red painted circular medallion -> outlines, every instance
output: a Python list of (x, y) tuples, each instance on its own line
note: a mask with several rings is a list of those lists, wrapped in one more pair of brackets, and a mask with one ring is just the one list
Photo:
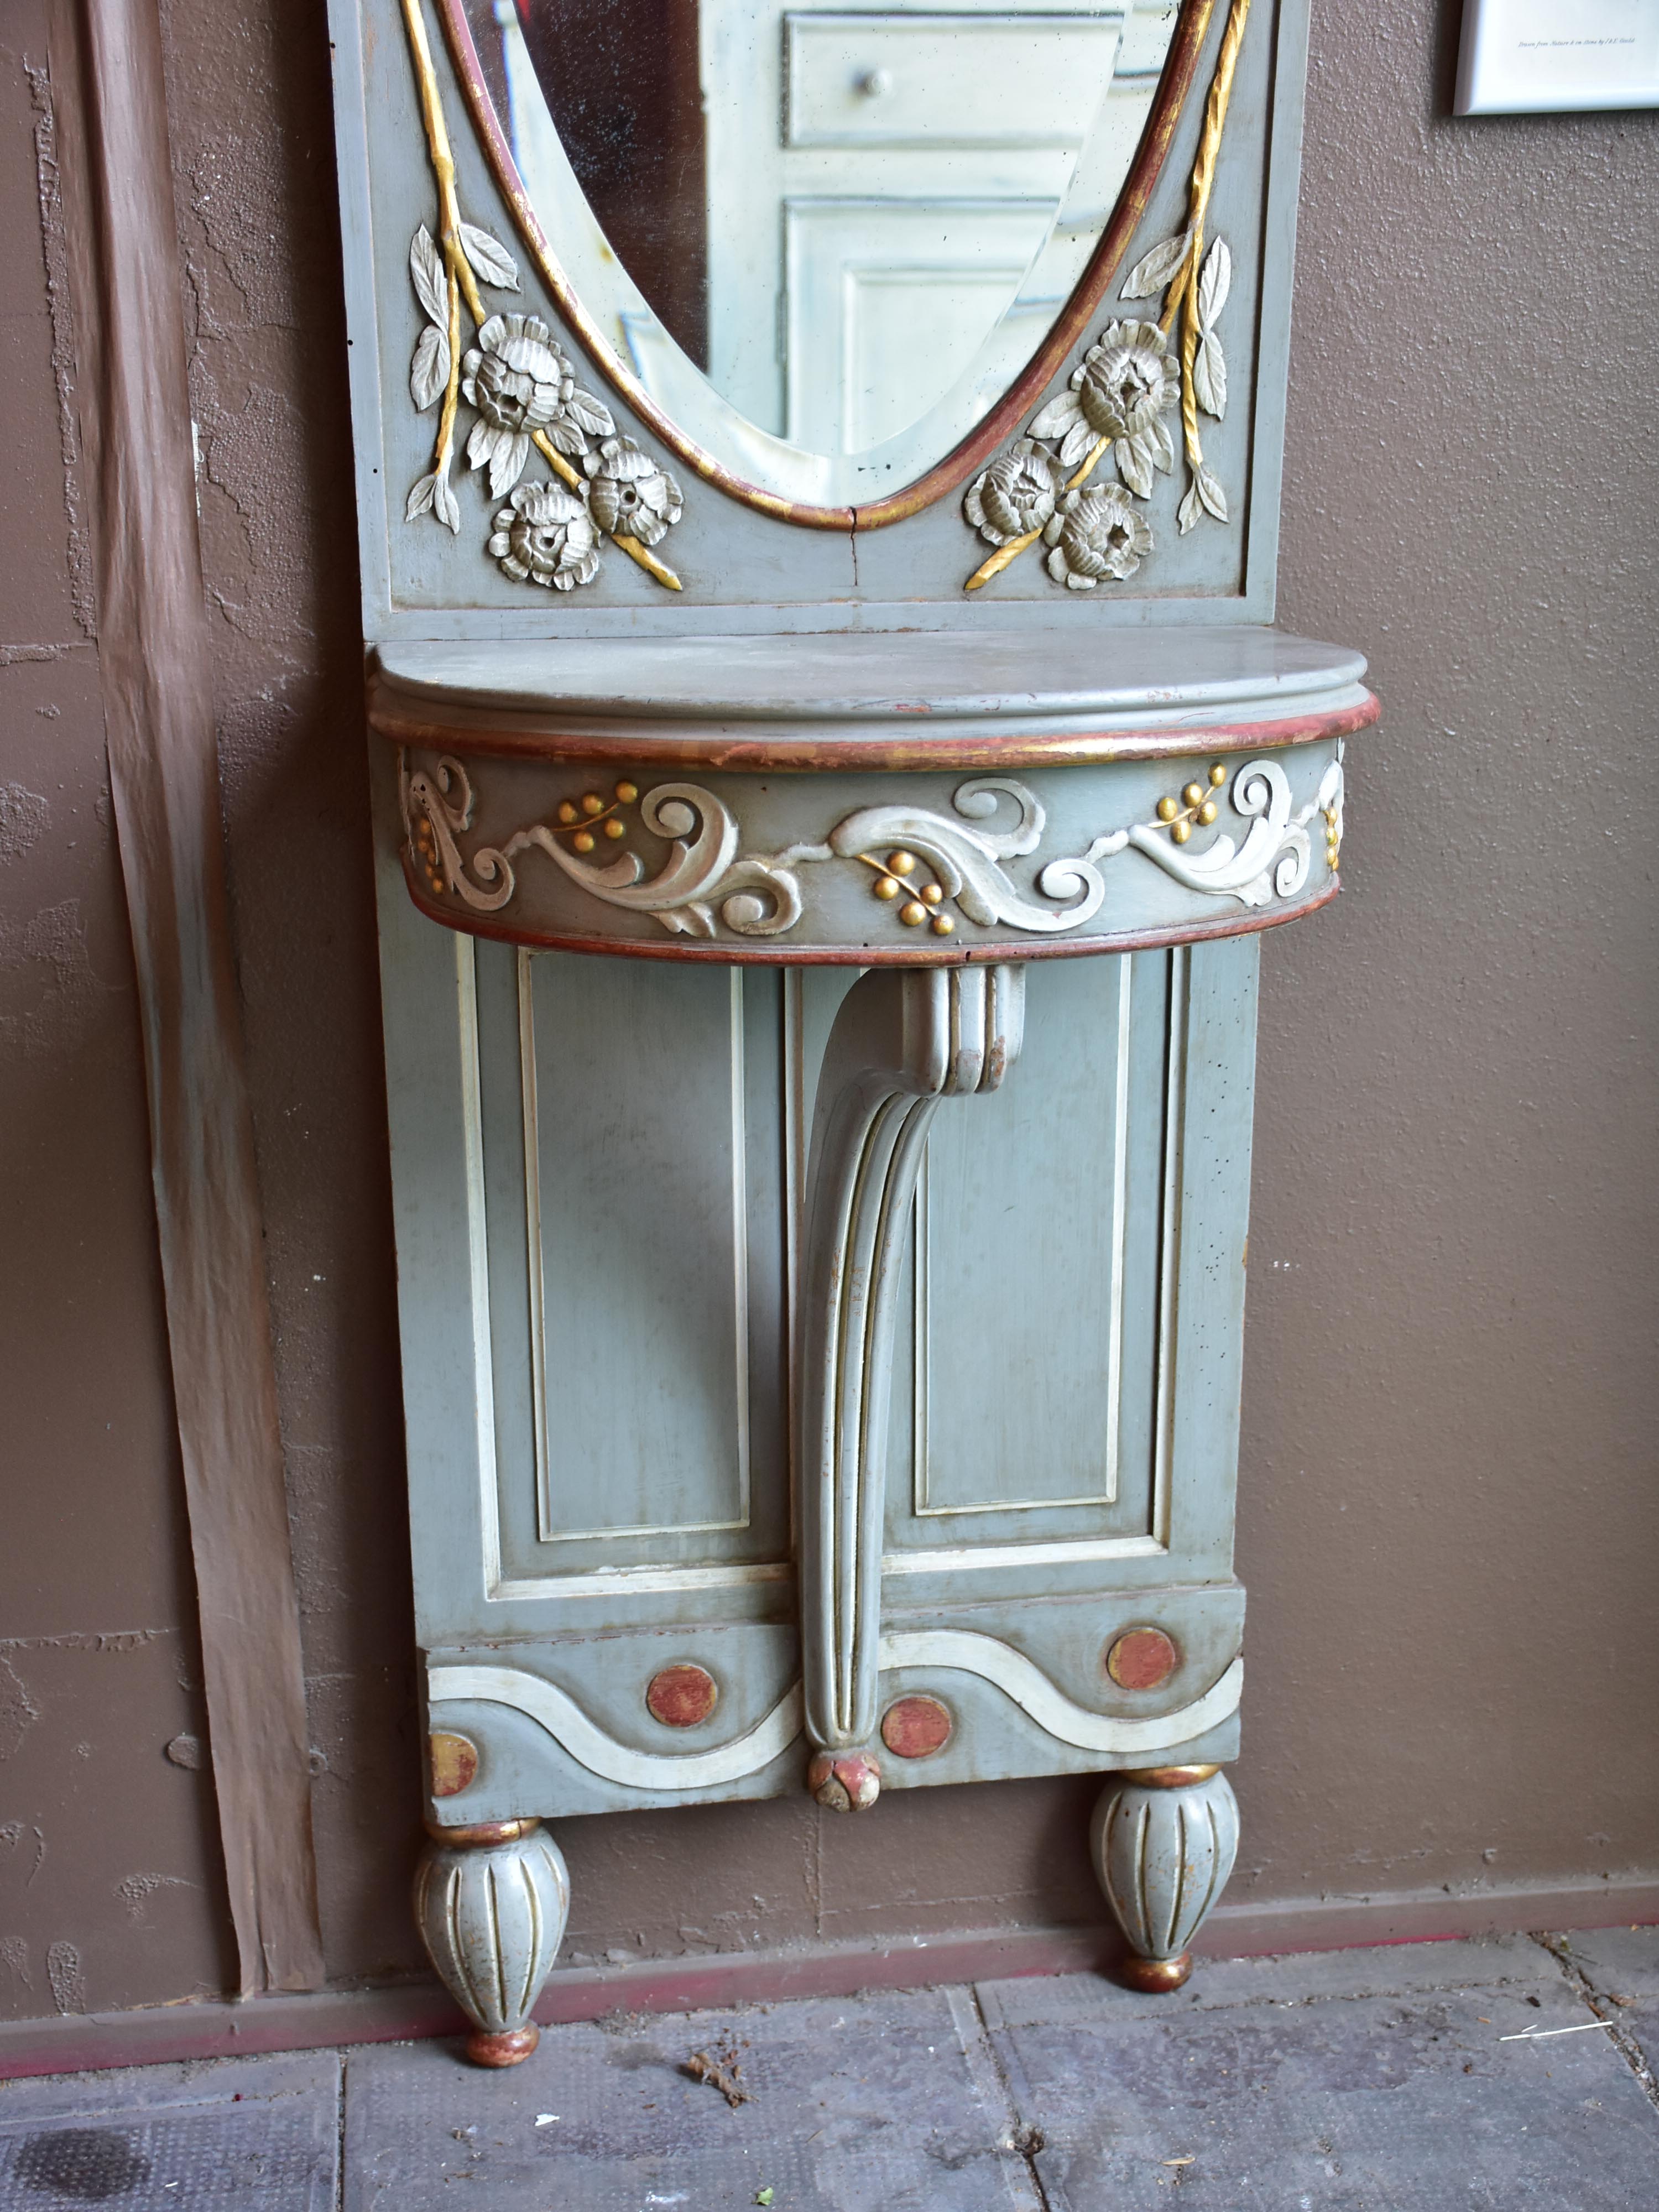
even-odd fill
[(702, 1667), (684, 1662), (664, 1668), (653, 1676), (646, 1691), (646, 1703), (652, 1716), (664, 1726), (689, 1729), (707, 1720), (715, 1709), (719, 1692), (714, 1679)]
[(887, 1709), (881, 1723), (881, 1736), (888, 1750), (904, 1759), (921, 1759), (933, 1755), (943, 1747), (952, 1733), (953, 1723), (949, 1711), (939, 1700), (922, 1694), (901, 1698)]
[(1106, 1671), (1118, 1686), (1131, 1690), (1149, 1690), (1161, 1685), (1176, 1668), (1179, 1656), (1174, 1642), (1161, 1629), (1139, 1627), (1127, 1631), (1112, 1643), (1105, 1656)]

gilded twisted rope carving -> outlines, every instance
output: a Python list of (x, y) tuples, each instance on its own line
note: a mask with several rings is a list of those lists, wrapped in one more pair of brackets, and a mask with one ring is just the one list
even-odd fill
[[(1225, 493), (1204, 461), (1198, 418), (1200, 409), (1219, 418), (1225, 407), (1224, 361), (1214, 325), (1231, 284), (1231, 254), (1219, 239), (1205, 255), (1205, 225), (1251, 0), (1232, 0), (1209, 92), (1189, 184), (1188, 227), (1145, 255), (1127, 277), (1119, 297), (1129, 301), (1166, 292), (1157, 325), (1125, 321), (1112, 324), (1073, 374), (1071, 389), (1041, 410), (1024, 438), (976, 481), (963, 502), (968, 520), (997, 546), (963, 586), (979, 591), (1042, 538), (1050, 544), (1049, 573), (1075, 588), (1091, 588), (1104, 577), (1127, 581), (1153, 547), (1152, 533), (1133, 507), (1131, 495), (1149, 496), (1154, 470), (1167, 471), (1175, 457), (1159, 415), (1178, 392), (1184, 450), (1193, 480), (1177, 514), (1182, 535), (1205, 514), (1227, 520)], [(1115, 450), (1122, 485), (1085, 491), (1101, 462)], [(1170, 337), (1181, 323), (1176, 358), (1166, 363)], [(1207, 32), (1213, 0), (1203, 0), (1201, 35)], [(1061, 435), (1058, 455), (1041, 441)]]
[[(440, 235), (435, 246), (422, 225), (411, 248), (410, 271), (429, 323), (416, 348), (410, 381), (416, 407), (423, 410), (443, 392), (432, 468), (410, 490), (405, 520), (429, 513), (459, 535), (461, 514), (450, 478), (459, 402), (464, 395), (480, 412), (467, 447), (471, 467), (489, 466), (491, 497), (509, 499), (496, 515), (489, 549), (509, 576), (566, 591), (591, 580), (598, 572), (597, 542), (603, 533), (665, 589), (682, 590), (681, 580), (649, 549), (681, 515), (680, 493), (672, 478), (627, 439), (612, 436), (616, 426), (603, 403), (576, 389), (569, 366), (539, 318), (491, 315), (481, 295), (478, 281), (507, 292), (520, 290), (516, 264), (499, 239), (462, 220), (451, 147), (421, 0), (401, 0), (431, 163), (438, 187)], [(531, 445), (542, 455), (570, 495), (517, 483)], [(477, 347), (462, 356), (460, 310), (464, 299), (477, 334)], [(589, 434), (605, 440), (596, 454), (589, 450)], [(585, 473), (574, 466), (571, 452), (583, 459)]]

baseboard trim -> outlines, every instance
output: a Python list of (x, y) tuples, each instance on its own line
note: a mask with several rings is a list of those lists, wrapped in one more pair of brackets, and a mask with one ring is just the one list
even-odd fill
[[(544, 2025), (592, 2019), (618, 2011), (648, 2014), (811, 1996), (843, 1996), (860, 1990), (1110, 1969), (1122, 1946), (1105, 1928), (979, 1930), (555, 1970), (536, 2012)], [(379, 1988), (259, 1996), (245, 2002), (185, 2002), (123, 2012), (0, 2022), (0, 2079), (459, 2034), (462, 2021), (453, 2002), (435, 1983), (425, 1980)], [(1243, 1956), (1448, 1939), (1498, 1933), (1659, 1923), (1659, 1881), (1631, 1881), (1449, 1893), (1437, 1889), (1219, 1906), (1197, 1947), (1206, 1956)]]

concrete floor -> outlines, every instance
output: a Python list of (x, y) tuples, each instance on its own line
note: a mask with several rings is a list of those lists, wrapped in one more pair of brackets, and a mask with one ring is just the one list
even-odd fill
[[(1114, 2212), (1171, 2204), (1227, 2212), (1361, 2211), (1659, 2212), (1659, 1929), (1522, 1937), (1203, 1964), (1189, 1988), (1168, 1998), (1134, 1997), (1090, 1976), (1013, 1981), (684, 2015), (631, 2016), (549, 2030), (531, 2062), (501, 2075), (467, 2069), (451, 2044), (404, 2044), (0, 2084), (0, 2212), (179, 2208), (204, 2212), (431, 2212), (441, 2205), (486, 2212), (639, 2212), (769, 2205), (776, 2212)], [(735, 2106), (682, 2069), (696, 2051), (726, 2065), (750, 2099)]]

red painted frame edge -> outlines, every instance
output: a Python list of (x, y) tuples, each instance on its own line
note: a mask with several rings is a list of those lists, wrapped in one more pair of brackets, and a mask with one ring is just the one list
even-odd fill
[(1382, 704), (1372, 692), (1347, 707), (1261, 721), (1176, 725), (1041, 737), (988, 735), (960, 740), (922, 735), (885, 740), (877, 738), (639, 736), (541, 731), (486, 720), (475, 725), (425, 719), (386, 701), (404, 697), (374, 678), (369, 685), (368, 725), (385, 742), (500, 758), (757, 772), (800, 773), (836, 769), (875, 773), (1080, 766), (1188, 756), (1209, 749), (1278, 749), (1354, 733), (1378, 720)]

